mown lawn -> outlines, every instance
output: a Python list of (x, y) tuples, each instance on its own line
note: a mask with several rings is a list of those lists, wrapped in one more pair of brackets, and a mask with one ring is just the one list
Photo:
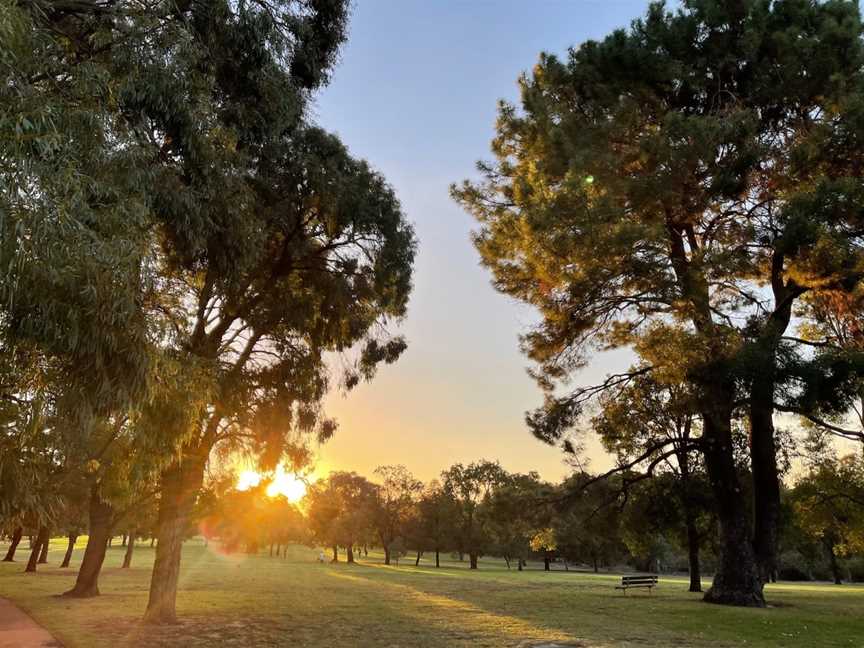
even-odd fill
[(305, 646), (327, 648), (354, 646), (499, 648), (506, 646), (530, 646), (547, 640), (586, 646), (864, 646), (864, 587), (789, 583), (770, 586), (767, 593), (773, 608), (763, 610), (733, 609), (702, 604), (698, 595), (687, 593), (685, 580), (661, 577), (661, 586), (651, 596), (641, 591), (624, 596), (613, 588), (618, 576), (567, 572), (509, 571), (499, 560), (484, 560), (478, 572), (469, 572), (467, 565), (448, 560), (443, 568), (403, 560), (399, 567), (385, 567), (377, 554), (353, 566), (316, 563), (317, 550), (294, 547), (286, 559), (240, 555), (225, 555), (192, 540), (185, 548), (178, 608), (183, 623), (157, 632), (138, 623), (146, 603), (153, 549), (138, 546), (132, 570), (120, 570), (123, 548), (109, 548), (98, 600), (70, 600), (54, 596), (71, 586), (76, 571), (58, 569), (65, 541), (58, 539), (51, 544), (50, 563), (34, 575), (22, 573), (27, 551), (23, 546), (16, 564), (0, 563), (0, 596), (11, 598), (70, 648), (137, 646)]

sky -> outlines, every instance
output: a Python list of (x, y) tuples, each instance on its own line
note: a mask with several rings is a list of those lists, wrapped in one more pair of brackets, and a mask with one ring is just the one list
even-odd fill
[[(546, 479), (557, 480), (569, 472), (560, 450), (535, 440), (524, 424), (524, 412), (542, 403), (542, 393), (525, 371), (529, 361), (519, 353), (518, 337), (536, 317), (528, 308), (495, 291), (469, 239), (475, 222), (449, 198), (448, 185), (474, 176), (477, 159), (489, 159), (498, 99), (517, 100), (517, 76), (533, 67), (541, 51), (561, 54), (590, 38), (600, 38), (644, 13), (648, 0), (356, 0), (348, 39), (329, 86), (318, 95), (311, 116), (322, 126), (338, 134), (355, 156), (365, 158), (390, 181), (419, 237), (414, 288), (407, 317), (400, 327), (410, 346), (395, 365), (382, 367), (375, 379), (345, 395), (334, 391), (326, 402), (328, 413), (340, 421), (336, 436), (319, 450), (318, 475), (333, 469), (354, 470), (369, 477), (378, 464), (403, 464), (420, 479), (429, 480), (453, 463), (484, 459), (499, 460), (505, 469), (521, 472), (536, 470)], [(622, 353), (602, 355), (575, 378), (574, 384), (590, 383), (629, 364), (629, 357)], [(611, 465), (596, 443), (589, 447), (592, 469)]]

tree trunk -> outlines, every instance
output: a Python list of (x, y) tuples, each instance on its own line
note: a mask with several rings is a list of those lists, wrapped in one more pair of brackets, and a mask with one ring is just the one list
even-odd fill
[(98, 580), (106, 553), (109, 538), (112, 532), (113, 507), (102, 499), (98, 484), (92, 484), (89, 505), (89, 533), (86, 547), (75, 585), (72, 589), (64, 593), (64, 596), (82, 598), (99, 596)]
[(151, 537), (150, 540), (150, 547), (153, 548), (155, 543), (155, 537)]
[(385, 558), (385, 565), (390, 565), (391, 563), (391, 552), (389, 547), (388, 546), (384, 546)]
[(125, 553), (123, 562), (121, 568), (130, 568), (134, 549), (134, 545), (136, 536), (136, 532), (134, 530), (129, 532), (128, 536), (128, 540)]
[(505, 555), (506, 556), (503, 556), (504, 559), (508, 570), (510, 570), (511, 566), (510, 565), (510, 561), (509, 557)]
[(274, 544), (272, 543), (270, 543), (269, 548), (269, 557), (273, 557), (274, 548)]
[[(688, 449), (683, 447), (677, 455), (681, 479), (681, 498), (684, 511), (688, 550), (689, 592), (702, 592), (701, 583), (701, 575), (699, 551), (700, 540), (696, 520), (696, 506), (692, 499), (690, 480), (690, 470)], [(685, 440), (689, 442), (690, 434), (690, 419), (687, 420), (685, 431)]]
[(49, 537), (49, 532), (48, 527), (43, 525), (39, 529), (38, 533), (32, 547), (29, 559), (24, 572), (36, 572), (37, 568), (37, 562), (42, 549), (43, 544), (47, 544)]
[(830, 569), (832, 574), (834, 584), (841, 585), (842, 581), (840, 570), (837, 560), (836, 555), (833, 550), (835, 542), (830, 538), (824, 538), (824, 545), (828, 556)]
[(67, 549), (60, 567), (65, 568), (69, 567), (71, 559), (77, 539), (77, 534), (73, 533), (68, 533), (68, 542)]
[(418, 550), (416, 554), (415, 565), (415, 567), (418, 566), (423, 552), (419, 550)]
[(23, 535), (23, 527), (16, 527), (11, 538), (11, 543), (3, 560), (3, 562), (13, 562), (16, 551)]
[(38, 560), (38, 564), (47, 564), (48, 560), (48, 554), (50, 543), (50, 528), (48, 534), (48, 538), (43, 542)]
[(598, 573), (599, 571), (599, 566), (597, 557), (593, 557), (593, 569), (594, 573)]
[[(754, 533), (753, 544), (760, 577), (764, 583), (769, 581), (771, 573), (776, 570), (776, 559), (780, 520), (781, 520), (780, 483), (777, 466), (775, 433), (773, 421), (773, 404), (774, 386), (773, 371), (768, 367), (766, 376), (761, 375), (753, 381), (750, 406), (750, 425), (751, 429), (750, 450), (753, 481), (754, 513)], [(773, 353), (771, 359), (773, 365)]]
[(771, 284), (775, 305), (775, 309), (768, 318), (759, 338), (756, 342), (754, 358), (758, 362), (759, 372), (752, 380), (750, 396), (750, 426), (751, 430), (750, 447), (754, 505), (753, 547), (759, 575), (763, 583), (768, 582), (777, 565), (779, 529), (781, 521), (780, 482), (777, 465), (775, 432), (773, 418), (778, 346), (791, 320), (793, 304), (799, 293), (791, 282), (786, 282), (784, 276), (784, 255), (775, 252), (771, 266)]
[(349, 563), (354, 563), (354, 557), (353, 546), (352, 544), (348, 544), (346, 548), (346, 562)]
[(702, 592), (701, 583), (701, 574), (699, 550), (699, 538), (694, 517), (691, 510), (686, 513), (687, 521), (688, 564), (690, 585), (689, 584), (689, 592)]
[(544, 571), (551, 571), (551, 568), (550, 559), (548, 555), (544, 555)]
[(521, 557), (520, 556), (517, 560), (517, 570), (521, 572), (522, 570), (523, 572), (523, 561)]
[(704, 596), (704, 601), (721, 604), (755, 607), (764, 607), (763, 584), (759, 576), (748, 527), (747, 512), (733, 453), (731, 428), (732, 398), (733, 390), (731, 385), (716, 386), (708, 384), (702, 397), (703, 433), (703, 450), (707, 469), (713, 492), (720, 528), (720, 556), (712, 585)]
[(122, 537), (121, 545), (122, 547), (126, 547), (127, 545), (127, 534), (123, 534)]
[(473, 570), (478, 568), (478, 555), (473, 553), (469, 553), (469, 568)]
[(186, 534), (190, 514), (202, 483), (207, 454), (201, 449), (196, 450), (162, 473), (160, 505), (158, 514), (156, 554), (152, 573), (148, 604), (144, 617), (145, 623), (160, 624), (176, 622), (176, 599), (183, 542)]
[(440, 554), (438, 549), (436, 549), (435, 554), (435, 564), (436, 568), (440, 568)]
[(331, 561), (331, 562), (335, 563), (338, 562), (338, 548), (337, 544), (332, 546), (333, 557)]

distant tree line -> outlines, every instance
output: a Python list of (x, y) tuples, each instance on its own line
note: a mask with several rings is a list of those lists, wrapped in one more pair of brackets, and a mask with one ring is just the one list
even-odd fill
[[(337, 471), (311, 485), (303, 500), (292, 504), (282, 495), (267, 495), (267, 481), (240, 491), (230, 476), (206, 485), (187, 535), (200, 534), (209, 542), (218, 542), (222, 551), (285, 556), (289, 546), (299, 544), (324, 548), (329, 562), (354, 563), (367, 558), (370, 548), (382, 551), (384, 565), (398, 564), (401, 558), (441, 567), (441, 556), (454, 556), (469, 569), (479, 569), (484, 555), (503, 559), (508, 568), (521, 571), (529, 560), (542, 562), (545, 569), (625, 569), (652, 572), (689, 572), (691, 591), (701, 592), (701, 575), (716, 570), (718, 562), (717, 520), (704, 467), (692, 465), (685, 489), (678, 468), (669, 465), (650, 476), (633, 472), (601, 479), (581, 473), (554, 484), (541, 480), (536, 473), (508, 473), (497, 463), (482, 461), (466, 465), (455, 464), (425, 485), (401, 466), (381, 466), (370, 479), (353, 472)], [(864, 472), (860, 456), (838, 457), (825, 448), (814, 448), (809, 464), (782, 493), (783, 527), (775, 579), (801, 580), (864, 581)], [(148, 535), (148, 527), (141, 525), (136, 533)]]

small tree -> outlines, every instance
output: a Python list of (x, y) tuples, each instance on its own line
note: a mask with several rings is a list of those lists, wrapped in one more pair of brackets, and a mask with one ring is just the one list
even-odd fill
[(507, 474), (497, 462), (482, 461), (465, 466), (459, 462), (442, 473), (442, 484), (449, 497), (455, 501), (458, 512), (458, 520), (456, 530), (457, 545), (460, 551), (469, 554), (469, 569), (478, 569), (478, 559), (487, 549), (491, 543), (488, 525), (488, 518), (483, 513), (483, 508), (488, 505), (496, 488), (506, 483)]
[(424, 485), (418, 480), (402, 465), (397, 466), (381, 466), (375, 469), (375, 475), (380, 481), (376, 489), (375, 505), (373, 515), (374, 525), (385, 554), (385, 564), (389, 565), (391, 558), (391, 546), (400, 538), (404, 538), (416, 502)]
[(457, 528), (458, 512), (458, 505), (447, 490), (438, 481), (433, 481), (426, 488), (419, 498), (416, 508), (413, 537), (419, 549), (425, 551), (435, 551), (435, 566), (440, 568), (440, 553), (456, 547), (455, 529)]
[(546, 528), (537, 532), (530, 540), (529, 545), (532, 551), (542, 554), (544, 562), (544, 571), (551, 571), (550, 564), (558, 547), (556, 534), (554, 529), (550, 528)]

